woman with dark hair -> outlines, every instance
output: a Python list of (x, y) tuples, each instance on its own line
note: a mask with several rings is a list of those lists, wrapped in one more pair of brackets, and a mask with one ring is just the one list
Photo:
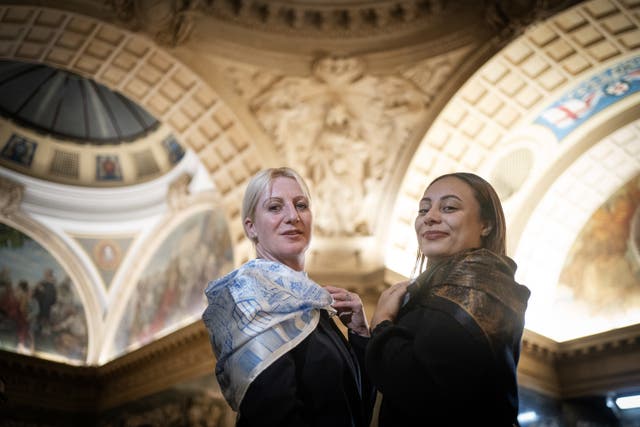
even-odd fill
[[(216, 375), (225, 398), (238, 415), (236, 423), (238, 427), (261, 426), (297, 427), (314, 426), (341, 426), (368, 427), (376, 392), (361, 369), (369, 334), (368, 324), (361, 300), (357, 294), (332, 286), (321, 287), (310, 279), (304, 270), (306, 252), (310, 244), (312, 225), (311, 200), (306, 184), (296, 172), (289, 168), (274, 168), (258, 172), (250, 181), (245, 192), (241, 213), (245, 233), (255, 246), (257, 257), (225, 276), (210, 283), (205, 291), (209, 304), (203, 315), (217, 360)], [(348, 341), (333, 321), (337, 316), (348, 329)]]
[(382, 293), (371, 321), (372, 335), (366, 354), (366, 367), (371, 379), (383, 396), (379, 416), (379, 426), (466, 426), (470, 425), (511, 426), (517, 424), (518, 400), (516, 372), (529, 290), (514, 281), (516, 265), (506, 254), (506, 228), (504, 215), (498, 196), (490, 184), (479, 176), (469, 173), (453, 173), (438, 177), (427, 187), (419, 204), (415, 227), (419, 248), (414, 271), (419, 273), (415, 280), (395, 284)]

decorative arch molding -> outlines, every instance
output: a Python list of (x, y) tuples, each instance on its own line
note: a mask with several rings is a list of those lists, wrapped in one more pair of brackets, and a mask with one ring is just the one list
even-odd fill
[(79, 261), (74, 253), (57, 234), (28, 215), (18, 208), (21, 200), (22, 186), (4, 177), (0, 177), (0, 186), (5, 194), (15, 195), (9, 199), (9, 203), (5, 203), (5, 197), (2, 202), (4, 206), (0, 206), (0, 222), (12, 227), (30, 237), (43, 247), (63, 268), (75, 285), (75, 289), (80, 297), (83, 306), (87, 328), (87, 335), (88, 339), (86, 364), (94, 364), (97, 360), (103, 334), (102, 318), (103, 308), (93, 290), (90, 273), (83, 268), (83, 263)]
[[(230, 225), (236, 222), (242, 184), (254, 173), (264, 166), (265, 158), (259, 155), (242, 125), (214, 90), (196, 74), (164, 49), (141, 34), (131, 33), (112, 24), (72, 12), (37, 6), (2, 5), (0, 9), (0, 20), (4, 33), (0, 48), (0, 58), (21, 61), (45, 63), (50, 66), (69, 70), (92, 79), (126, 96), (140, 105), (173, 130), (175, 137), (194, 151), (205, 166), (222, 197), (222, 203)], [(251, 247), (239, 226), (231, 231), (238, 260), (246, 256)]]
[[(576, 171), (597, 171), (600, 180), (595, 190), (601, 197), (587, 199), (579, 203), (580, 210), (571, 209), (575, 215), (579, 214), (584, 222), (600, 205), (604, 196), (611, 193), (633, 175), (634, 169), (623, 167), (624, 163), (640, 168), (640, 154), (632, 148), (640, 139), (638, 131), (640, 120), (640, 92), (601, 112), (563, 141), (564, 148), (557, 152), (554, 159), (522, 186), (519, 205), (514, 205), (508, 221), (510, 235), (509, 248), (512, 254), (520, 250), (521, 242), (530, 231), (526, 231), (533, 217), (539, 214), (537, 210), (545, 197), (549, 197), (548, 193), (556, 186), (556, 191), (563, 186), (558, 182), (563, 175), (571, 175), (575, 183), (563, 189), (559, 199), (572, 200), (571, 193), (576, 185), (582, 186), (581, 182), (591, 182), (590, 175)], [(604, 157), (613, 152), (617, 161)], [(578, 230), (574, 230), (575, 234), (565, 236), (572, 241)], [(574, 226), (583, 225), (574, 218), (572, 222)], [(604, 160), (610, 163), (605, 167)], [(605, 191), (603, 185), (609, 186)]]
[[(639, 96), (628, 100), (630, 105), (619, 114), (612, 117), (605, 115), (599, 120), (592, 119), (582, 131), (580, 141), (549, 167), (544, 175), (532, 185), (527, 203), (515, 217), (523, 227), (516, 235), (517, 241), (514, 251), (515, 261), (522, 260), (516, 277), (532, 289), (532, 296), (527, 316), (528, 327), (560, 342), (570, 338), (551, 319), (557, 319), (552, 314), (551, 302), (555, 301), (556, 287), (569, 252), (580, 233), (595, 211), (603, 205), (611, 195), (640, 173), (640, 154), (636, 147), (640, 146), (640, 112), (638, 108)], [(592, 319), (585, 319), (579, 326), (574, 324), (573, 333), (589, 334), (599, 325)], [(609, 329), (627, 325), (612, 324), (603, 326)]]

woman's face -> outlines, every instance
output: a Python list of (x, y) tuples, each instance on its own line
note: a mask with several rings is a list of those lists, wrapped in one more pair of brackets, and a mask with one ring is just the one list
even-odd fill
[(311, 239), (312, 215), (309, 205), (309, 201), (295, 179), (286, 177), (277, 177), (272, 182), (271, 188), (261, 195), (256, 206), (253, 222), (249, 217), (245, 219), (245, 227), (250, 238), (254, 240), (258, 257), (282, 263), (297, 271), (304, 270), (304, 256)]
[(415, 221), (415, 227), (419, 246), (423, 254), (432, 262), (467, 249), (482, 247), (482, 233), (488, 233), (487, 226), (480, 218), (480, 207), (474, 195), (471, 187), (463, 181), (454, 177), (447, 177), (436, 181), (427, 188), (420, 202), (418, 214)]

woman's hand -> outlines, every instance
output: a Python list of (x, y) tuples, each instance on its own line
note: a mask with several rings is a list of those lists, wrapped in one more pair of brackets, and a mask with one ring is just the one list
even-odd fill
[(387, 320), (394, 322), (400, 307), (410, 281), (404, 281), (395, 284), (383, 291), (380, 296), (371, 321), (371, 331), (381, 322)]
[(338, 287), (330, 286), (325, 286), (325, 288), (331, 295), (334, 301), (332, 307), (336, 309), (341, 322), (349, 329), (361, 336), (370, 336), (367, 320), (362, 302), (360, 298), (357, 294)]

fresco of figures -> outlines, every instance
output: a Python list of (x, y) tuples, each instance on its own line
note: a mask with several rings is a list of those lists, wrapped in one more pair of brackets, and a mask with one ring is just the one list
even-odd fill
[(221, 212), (205, 211), (193, 215), (176, 227), (164, 240), (145, 267), (129, 299), (127, 307), (119, 326), (112, 352), (114, 357), (150, 342), (200, 318), (206, 304), (204, 289), (209, 281), (231, 271), (233, 264), (233, 252), (225, 218)]
[(610, 197), (591, 217), (576, 239), (560, 277), (560, 284), (554, 307), (559, 316), (565, 313), (570, 316), (572, 310), (589, 319), (608, 318), (611, 322), (608, 327), (622, 327), (640, 321), (640, 250), (638, 243), (640, 239), (640, 175), (637, 175)]
[(25, 234), (5, 224), (0, 223), (0, 349), (27, 354), (36, 353), (58, 359), (70, 361), (85, 361), (87, 353), (87, 327), (84, 309), (74, 284), (64, 269), (45, 248)]

